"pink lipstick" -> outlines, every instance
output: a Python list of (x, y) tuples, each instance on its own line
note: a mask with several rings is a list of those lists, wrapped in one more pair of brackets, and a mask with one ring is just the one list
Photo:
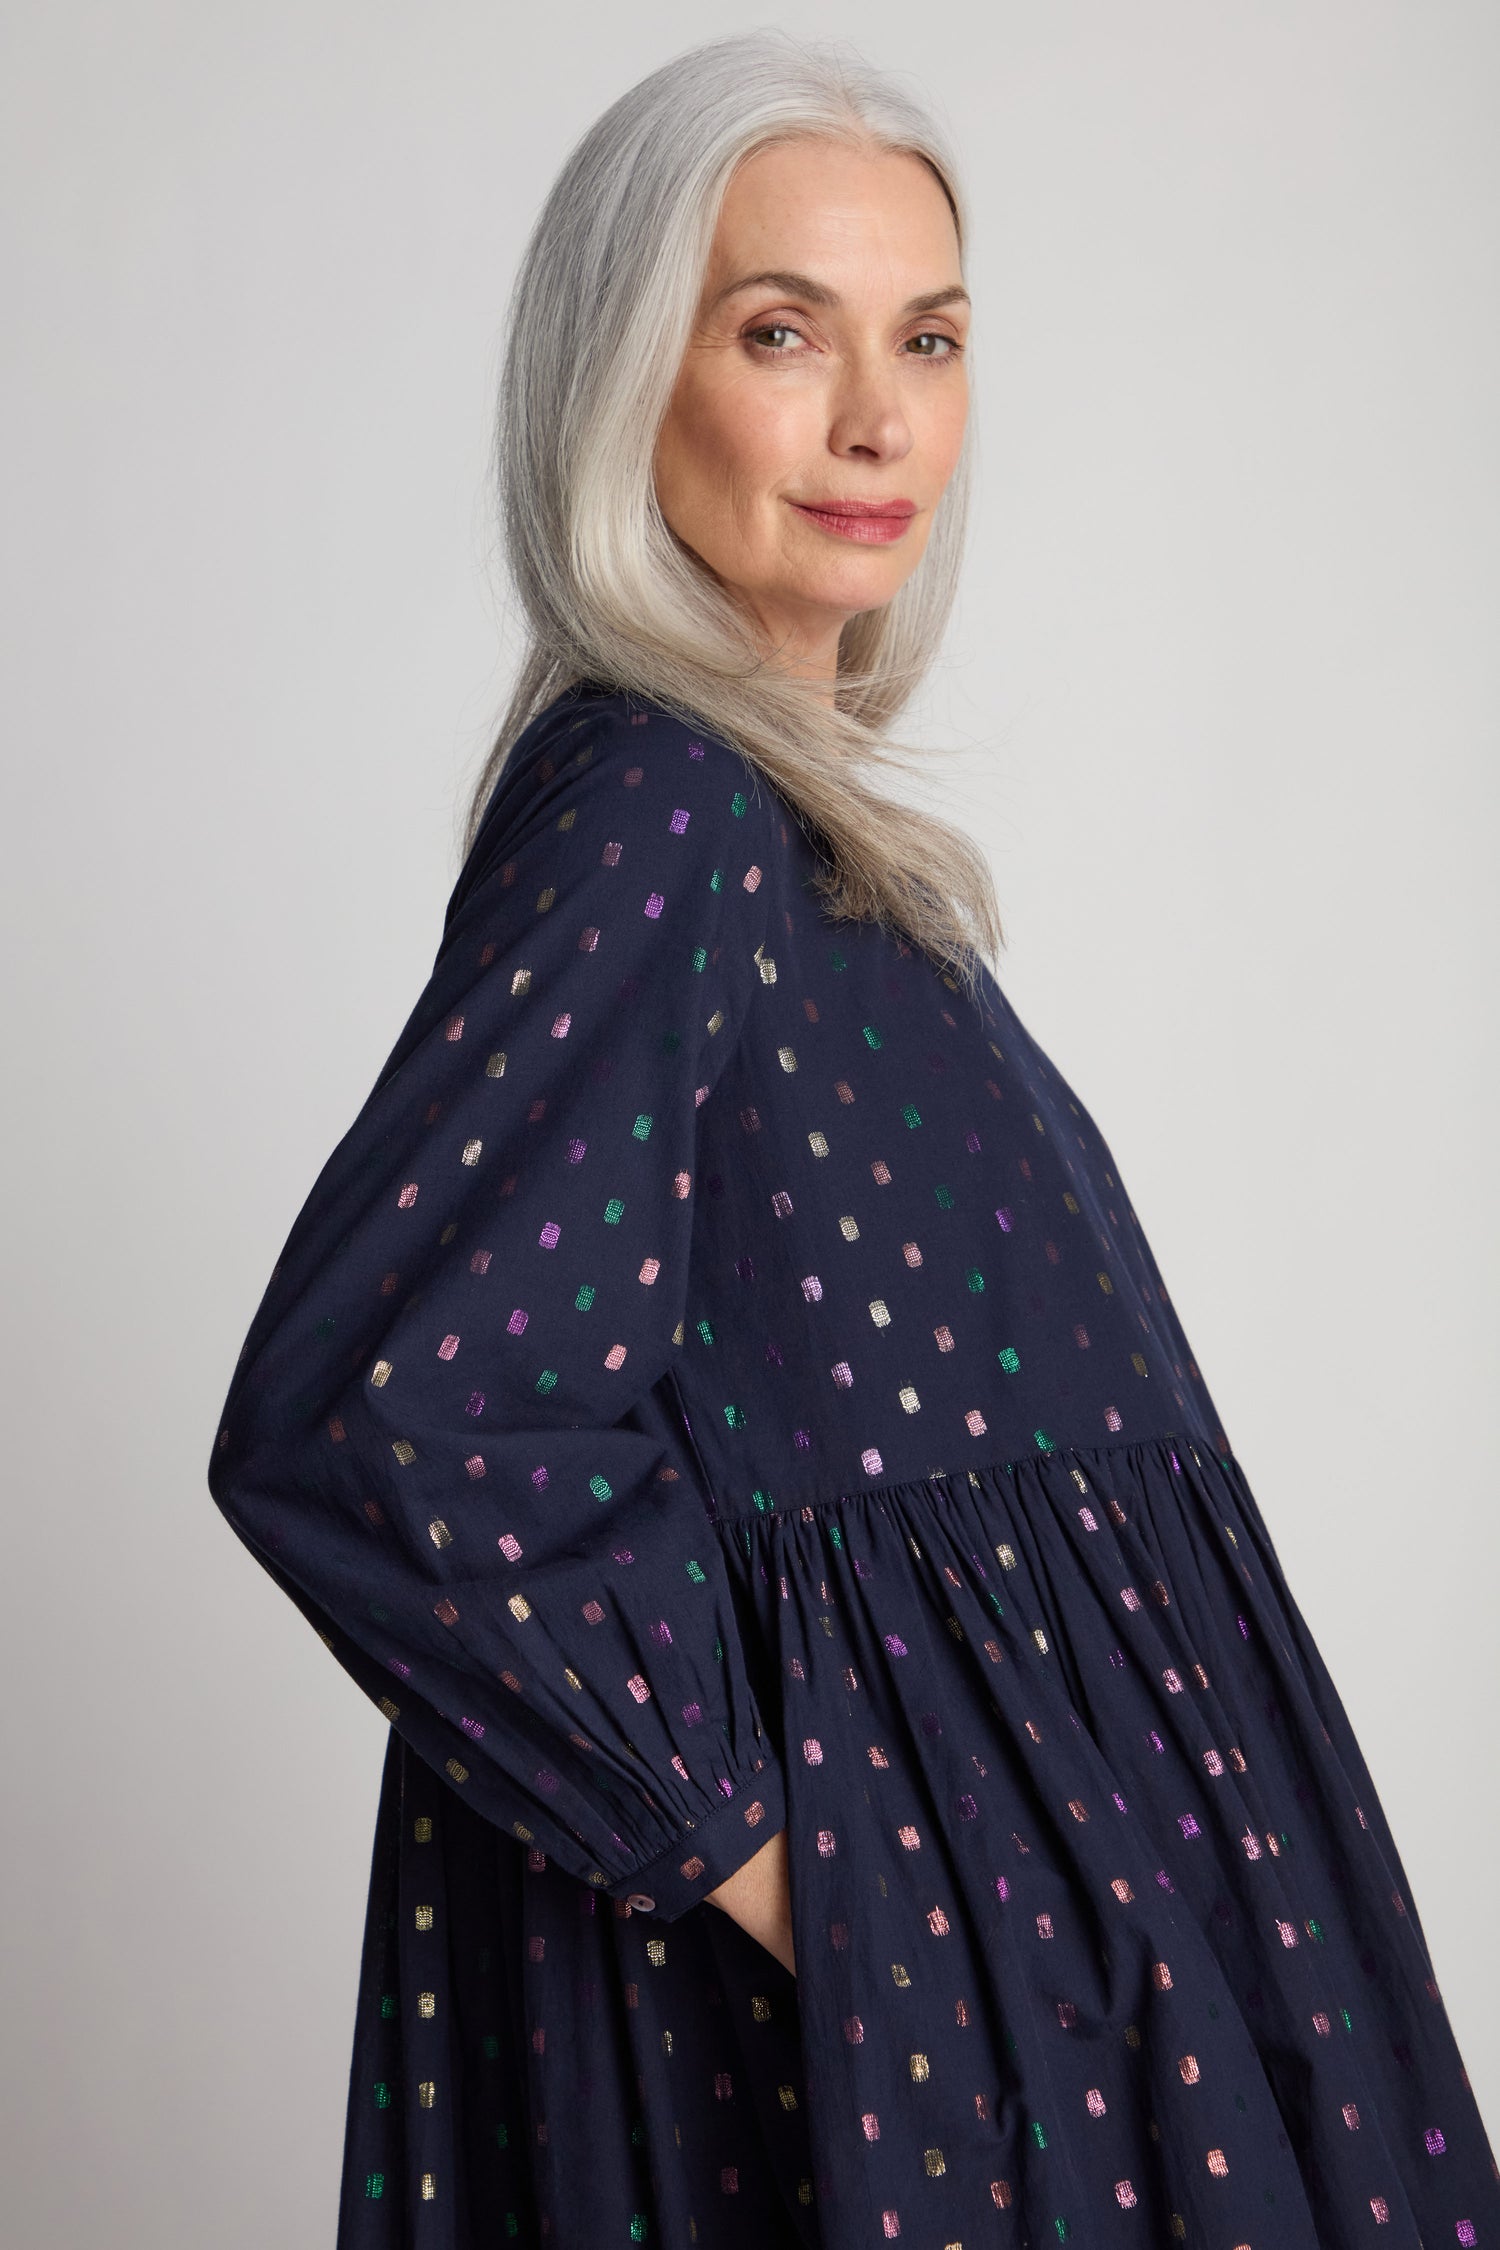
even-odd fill
[(917, 512), (916, 504), (906, 499), (883, 501), (860, 501), (836, 499), (820, 504), (789, 503), (796, 512), (826, 531), (860, 543), (885, 544), (900, 538)]

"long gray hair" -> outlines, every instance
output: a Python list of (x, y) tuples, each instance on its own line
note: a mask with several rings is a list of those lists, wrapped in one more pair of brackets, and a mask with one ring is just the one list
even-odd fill
[(871, 787), (874, 768), (918, 772), (918, 755), (894, 745), (886, 730), (932, 663), (953, 602), (967, 511), (969, 440), (938, 509), (923, 559), (890, 603), (850, 618), (841, 636), (834, 698), (778, 666), (755, 642), (748, 617), (668, 528), (654, 494), (654, 446), (693, 330), (724, 190), (738, 163), (769, 143), (814, 136), (921, 156), (947, 192), (962, 248), (966, 232), (955, 166), (938, 128), (906, 90), (844, 49), (759, 30), (702, 44), (655, 70), (613, 103), (575, 145), (545, 201), (524, 255), (511, 303), (494, 447), (505, 555), (528, 636), (513, 691), (467, 810), (470, 842), (513, 743), (530, 720), (576, 683), (593, 679), (635, 693), (727, 739), (774, 785), (827, 856), (818, 886), (828, 914), (881, 923), (916, 944), (973, 997), (979, 956), (995, 957), (1003, 939), (990, 870), (981, 849), (955, 827)]

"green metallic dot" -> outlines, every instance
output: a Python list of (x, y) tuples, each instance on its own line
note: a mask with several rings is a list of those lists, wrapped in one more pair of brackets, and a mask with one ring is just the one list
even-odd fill
[(934, 1189), (935, 1198), (940, 1208), (951, 1210), (954, 1206), (954, 1198), (952, 1190), (946, 1185), (939, 1185)]
[(1009, 1374), (1018, 1371), (1020, 1364), (1019, 1355), (1014, 1347), (1004, 1347), (997, 1355), (1000, 1366)]
[(771, 1496), (762, 1488), (755, 1488), (752, 1492), (752, 1501), (758, 1512), (768, 1512), (772, 1506)]
[(647, 1113), (643, 1113), (637, 1116), (632, 1129), (633, 1138), (644, 1143), (649, 1138), (653, 1124), (653, 1117)]
[(731, 801), (731, 809), (736, 817), (742, 817), (747, 808), (748, 800), (743, 791), (737, 789)]
[(909, 1128), (914, 1128), (921, 1124), (921, 1116), (914, 1104), (903, 1104), (901, 1115)]
[(1040, 1428), (1033, 1432), (1036, 1445), (1044, 1452), (1055, 1450), (1055, 1443), (1045, 1431)]
[(706, 1344), (713, 1345), (717, 1340), (716, 1332), (711, 1321), (705, 1318), (698, 1321), (695, 1325), (701, 1340)]
[(547, 1369), (542, 1371), (534, 1387), (538, 1395), (549, 1395), (557, 1386), (559, 1379), (558, 1371)]
[(374, 2097), (377, 2108), (383, 2109), (391, 2107), (392, 2095), (390, 2085), (384, 2081), (375, 2082), (374, 2091)]
[(606, 1224), (617, 1224), (623, 1215), (624, 1207), (623, 1199), (616, 1197), (611, 1197), (606, 1205), (604, 1213), (604, 1220)]
[(725, 870), (716, 867), (711, 876), (709, 886), (711, 890), (716, 894), (723, 890), (725, 879)]
[(730, 1403), (725, 1405), (724, 1410), (726, 1422), (731, 1429), (742, 1429), (746, 1427), (746, 1417), (744, 1409), (736, 1404)]
[(1042, 2150), (1046, 2149), (1048, 2145), (1047, 2138), (1042, 2123), (1034, 2120), (1031, 2125), (1031, 2133), (1037, 2147)]
[(686, 1563), (686, 1570), (691, 1582), (697, 1584), (703, 1584), (707, 1582), (707, 1576), (701, 1565), (695, 1559), (689, 1558)]
[(967, 1286), (972, 1293), (981, 1293), (985, 1287), (984, 1277), (978, 1268), (972, 1268), (967, 1271), (965, 1278)]
[(879, 1033), (872, 1025), (862, 1026), (862, 1034), (870, 1048), (874, 1050), (880, 1049), (883, 1043)]
[(612, 1490), (606, 1478), (600, 1473), (596, 1473), (589, 1478), (589, 1488), (595, 1498), (601, 1502), (607, 1502), (612, 1496)]
[(364, 2187), (365, 2198), (372, 2200), (380, 2200), (383, 2196), (386, 2176), (382, 2173), (371, 2173), (366, 2176)]
[(708, 953), (706, 948), (700, 945), (694, 948), (691, 958), (691, 965), (694, 973), (701, 974), (706, 966), (708, 958)]
[(574, 1301), (576, 1309), (586, 1311), (592, 1308), (596, 1294), (594, 1284), (582, 1284), (578, 1291)]

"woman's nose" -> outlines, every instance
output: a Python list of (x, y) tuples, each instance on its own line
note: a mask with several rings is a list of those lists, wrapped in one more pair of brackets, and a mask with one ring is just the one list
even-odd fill
[(876, 461), (898, 461), (910, 451), (914, 437), (901, 398), (898, 377), (883, 351), (845, 360), (833, 396), (828, 439), (830, 450), (842, 456), (862, 456)]

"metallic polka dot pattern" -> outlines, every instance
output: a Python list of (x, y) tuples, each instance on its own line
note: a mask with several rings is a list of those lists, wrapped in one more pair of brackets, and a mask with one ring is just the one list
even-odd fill
[[(233, 1374), (209, 1478), (227, 1520), (389, 1722), (350, 2073), (339, 2250), (633, 2244), (713, 2250), (1129, 2243), (1248, 2250), (1500, 2244), (1500, 2186), (1398, 1854), (1364, 1761), (1096, 1124), (985, 974), (978, 1006), (901, 938), (822, 912), (819, 842), (731, 747), (622, 696), (586, 689), (543, 713), (517, 746), (451, 900), (434, 972), (374, 1089), (299, 1213)], [(796, 1977), (704, 1899), (780, 1829), (790, 1848)]]

